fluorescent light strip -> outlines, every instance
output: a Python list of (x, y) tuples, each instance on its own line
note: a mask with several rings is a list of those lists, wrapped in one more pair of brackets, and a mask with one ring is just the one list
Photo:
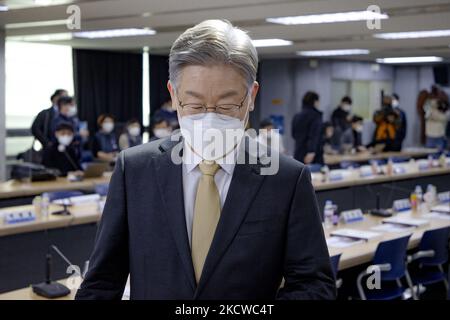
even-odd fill
[(370, 51), (365, 49), (342, 49), (338, 50), (324, 50), (302, 51), (298, 51), (296, 55), (312, 57), (327, 56), (332, 56), (353, 55), (365, 55), (370, 53)]
[(393, 64), (410, 63), (416, 63), (435, 62), (439, 62), (443, 61), (443, 58), (434, 56), (424, 56), (420, 57), (393, 57), (376, 59), (377, 64), (378, 63)]
[(310, 24), (331, 23), (339, 22), (360, 21), (365, 20), (386, 19), (390, 17), (387, 14), (370, 11), (357, 11), (337, 13), (319, 14), (296, 16), (269, 18), (266, 19), (267, 22), (286, 25)]
[(256, 40), (252, 40), (253, 45), (256, 47), (265, 47), (284, 46), (288, 46), (293, 44), (293, 42), (288, 40), (278, 39), (258, 39)]
[(144, 29), (131, 28), (127, 29), (120, 29), (104, 30), (90, 31), (74, 32), (74, 36), (78, 38), (96, 39), (103, 38), (126, 37), (139, 36), (152, 35), (156, 34), (156, 31), (151, 29)]
[(39, 34), (35, 35), (15, 36), (9, 36), (8, 35), (7, 40), (14, 41), (20, 41), (39, 42), (60, 41), (71, 40), (72, 38), (72, 34), (70, 33), (56, 33), (54, 34)]
[(375, 34), (374, 37), (382, 39), (392, 40), (401, 39), (414, 39), (418, 38), (441, 37), (449, 37), (450, 35), (450, 29), (446, 29), (448, 30), (437, 30), (423, 31), (401, 32), (385, 33)]
[(4, 12), (8, 11), (8, 7), (4, 5), (0, 5), (0, 12)]
[(37, 27), (51, 26), (66, 25), (69, 20), (67, 19), (63, 19), (65, 20), (54, 20), (42, 21), (30, 22), (16, 23), (6, 24), (5, 27), (7, 29), (28, 28)]

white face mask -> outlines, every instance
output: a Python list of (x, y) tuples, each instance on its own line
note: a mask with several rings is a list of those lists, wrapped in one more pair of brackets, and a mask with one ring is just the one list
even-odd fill
[(181, 133), (187, 143), (197, 155), (201, 156), (205, 160), (211, 161), (221, 159), (234, 149), (244, 136), (246, 122), (234, 117), (219, 115), (215, 113), (205, 113), (207, 114), (185, 116), (181, 117), (180, 122)]
[(77, 115), (77, 107), (75, 106), (71, 106), (68, 111), (67, 116), (69, 117), (73, 117)]
[(65, 146), (65, 147), (70, 145), (73, 140), (73, 135), (62, 135), (57, 138), (60, 145)]
[(399, 106), (399, 102), (397, 100), (393, 100), (392, 103), (392, 107), (394, 107), (394, 108)]
[(343, 104), (342, 107), (343, 110), (349, 112), (351, 109), (351, 105), (347, 104)]
[(114, 123), (110, 122), (105, 122), (107, 123), (103, 123), (102, 126), (103, 131), (106, 131), (104, 132), (109, 133), (113, 131), (114, 127)]
[(133, 127), (128, 128), (128, 131), (131, 136), (136, 137), (140, 135), (141, 131), (140, 127), (135, 126)]
[(356, 126), (355, 131), (359, 133), (361, 133), (363, 131), (363, 127), (361, 126)]
[(165, 137), (170, 136), (171, 132), (170, 129), (166, 128), (155, 128), (153, 131), (154, 136), (160, 139)]

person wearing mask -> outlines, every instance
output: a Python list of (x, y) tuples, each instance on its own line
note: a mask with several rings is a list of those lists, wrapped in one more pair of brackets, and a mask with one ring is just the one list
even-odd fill
[(337, 136), (335, 132), (335, 128), (331, 122), (325, 122), (323, 125), (323, 131), (322, 135), (323, 139), (322, 145), (324, 154), (330, 155), (334, 155), (339, 153), (340, 146), (340, 142), (337, 138)]
[(119, 148), (114, 130), (115, 122), (114, 116), (107, 114), (103, 114), (98, 117), (97, 122), (99, 130), (95, 135), (92, 148), (94, 156), (95, 157), (101, 160), (111, 162), (115, 162), (117, 155), (119, 151)]
[(444, 100), (433, 98), (435, 99), (430, 99), (425, 108), (426, 114), (425, 112), (426, 125), (425, 129), (426, 137), (426, 147), (431, 148), (436, 148), (441, 151), (445, 149), (447, 144), (446, 134), (446, 130), (447, 124), (450, 118), (450, 111), (448, 102)]
[(38, 140), (44, 148), (51, 145), (53, 141), (52, 140), (54, 133), (52, 129), (53, 120), (58, 113), (58, 107), (57, 103), (60, 97), (67, 96), (68, 92), (63, 89), (57, 89), (51, 96), (50, 101), (51, 99), (52, 106), (39, 112), (32, 124), (31, 129), (32, 134), (34, 138)]
[(55, 129), (55, 143), (44, 149), (43, 156), (43, 165), (49, 168), (58, 169), (62, 177), (65, 176), (70, 172), (74, 172), (78, 174), (82, 171), (81, 162), (81, 156), (78, 143), (74, 139), (74, 128), (70, 122), (60, 122)]
[(155, 111), (154, 117), (160, 119), (164, 119), (169, 125), (172, 130), (175, 130), (179, 128), (179, 126), (176, 109), (175, 110), (172, 106), (172, 101), (168, 99), (161, 107), (161, 108)]
[(275, 129), (273, 123), (273, 121), (269, 118), (268, 118), (261, 121), (259, 134), (257, 139), (259, 143), (263, 144), (271, 148), (272, 148), (272, 141), (277, 141), (273, 143), (277, 146), (277, 151), (283, 153), (285, 152), (285, 150), (282, 137), (279, 133), (278, 130), (273, 130)]
[[(177, 112), (181, 130), (179, 134), (125, 150), (121, 154), (110, 182), (109, 191), (112, 196), (107, 198), (93, 252), (89, 261), (89, 269), (76, 295), (76, 299), (120, 300), (130, 274), (131, 299), (212, 300), (335, 299), (336, 287), (309, 169), (301, 163), (279, 153), (274, 161), (278, 163), (276, 170), (266, 173), (267, 164), (246, 143), (254, 140), (243, 133), (254, 105), (259, 86), (256, 80), (258, 64), (257, 52), (248, 34), (225, 20), (207, 20), (185, 31), (175, 42), (170, 50), (168, 89)], [(212, 131), (221, 133), (216, 140), (206, 138)], [(200, 130), (198, 141), (194, 132)], [(279, 287), (284, 278), (284, 287)]]
[(142, 144), (141, 126), (139, 121), (137, 119), (133, 119), (129, 121), (128, 120), (126, 127), (125, 132), (120, 135), (119, 140), (119, 146), (121, 150), (123, 150)]
[(395, 139), (399, 124), (399, 118), (397, 113), (392, 107), (392, 98), (389, 96), (383, 96), (382, 108), (374, 113), (373, 120), (376, 126), (372, 142), (369, 145), (370, 148), (374, 148), (381, 151), (395, 151)]
[(361, 152), (367, 150), (362, 143), (363, 122), (363, 118), (356, 115), (353, 115), (351, 121), (351, 127), (344, 131), (341, 137), (341, 147), (343, 152), (346, 153)]
[(393, 151), (401, 151), (402, 149), (403, 142), (406, 137), (407, 131), (407, 118), (406, 114), (400, 107), (400, 99), (399, 97), (395, 92), (392, 96), (392, 106), (393, 110), (397, 113), (398, 119), (398, 126), (396, 134), (396, 137), (394, 142)]
[(333, 112), (331, 117), (331, 121), (333, 125), (336, 129), (336, 134), (340, 134), (347, 130), (350, 126), (352, 99), (348, 96), (346, 96), (342, 98), (340, 103)]
[(322, 113), (319, 109), (319, 95), (309, 90), (304, 96), (302, 102), (302, 111), (294, 116), (292, 123), (292, 136), (295, 141), (295, 147), (294, 158), (299, 161), (308, 164), (314, 163), (323, 164), (323, 156), (321, 144), (322, 120)]
[(150, 127), (152, 135), (150, 139), (150, 141), (152, 141), (156, 140), (170, 136), (172, 132), (172, 128), (167, 121), (167, 120), (161, 117), (154, 117), (151, 122), (151, 127)]

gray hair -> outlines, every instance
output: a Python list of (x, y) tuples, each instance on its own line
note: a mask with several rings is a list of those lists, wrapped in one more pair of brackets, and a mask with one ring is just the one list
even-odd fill
[(206, 20), (188, 29), (182, 34), (177, 39), (173, 44), (170, 52), (169, 61), (169, 77), (172, 84), (176, 86), (177, 79), (182, 68), (188, 65), (209, 65), (218, 63), (222, 63), (231, 65), (244, 76), (249, 87), (256, 79), (258, 64), (258, 57), (257, 52), (250, 38), (246, 32), (234, 26), (227, 20)]

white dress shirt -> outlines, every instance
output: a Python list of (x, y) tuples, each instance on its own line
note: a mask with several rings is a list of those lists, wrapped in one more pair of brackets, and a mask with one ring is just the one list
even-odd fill
[[(182, 170), (183, 190), (186, 224), (189, 243), (191, 247), (193, 221), (196, 195), (199, 180), (202, 175), (198, 165), (202, 160), (202, 158), (192, 151), (192, 149), (184, 142), (183, 151), (183, 165)], [(223, 208), (231, 181), (235, 165), (236, 164), (229, 161), (221, 161), (226, 163), (224, 163), (218, 162), (220, 168), (215, 175), (214, 179), (220, 196), (221, 208)], [(229, 155), (227, 156), (227, 160), (231, 158), (235, 159), (234, 156), (234, 151)]]

